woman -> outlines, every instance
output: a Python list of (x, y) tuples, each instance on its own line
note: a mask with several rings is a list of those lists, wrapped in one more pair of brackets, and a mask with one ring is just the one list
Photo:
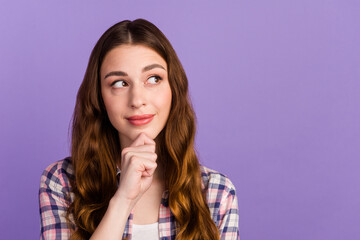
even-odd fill
[(188, 96), (188, 82), (180, 61), (169, 42), (159, 29), (146, 20), (138, 19), (134, 21), (123, 21), (114, 25), (103, 34), (92, 51), (84, 79), (79, 89), (73, 118), (71, 158), (67, 158), (50, 165), (42, 174), (40, 189), (41, 239), (176, 239), (180, 240), (201, 239), (239, 239), (237, 200), (234, 186), (224, 175), (200, 165), (194, 150), (195, 118)]

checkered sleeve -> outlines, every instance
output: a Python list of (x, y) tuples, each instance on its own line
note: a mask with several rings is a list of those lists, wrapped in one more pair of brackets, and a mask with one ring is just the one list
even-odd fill
[(219, 213), (220, 218), (219, 224), (220, 240), (240, 240), (239, 229), (239, 222), (238, 203), (237, 198), (235, 192), (235, 188), (230, 181), (227, 179), (228, 184), (226, 194), (224, 194), (220, 204)]
[(68, 205), (69, 193), (69, 184), (68, 179), (65, 173), (66, 169), (64, 171), (64, 161), (60, 161), (51, 165), (45, 169), (41, 177), (39, 193), (39, 201), (41, 224), (41, 230), (40, 239), (45, 240), (64, 240), (70, 238), (71, 229), (74, 226), (68, 226), (66, 219), (66, 213)]
[(208, 168), (201, 166), (201, 170), (203, 185), (206, 192), (207, 200), (211, 216), (215, 223), (218, 228), (221, 240), (240, 240), (239, 231), (239, 221), (238, 204), (236, 195), (235, 191), (235, 187), (228, 177), (218, 172)]

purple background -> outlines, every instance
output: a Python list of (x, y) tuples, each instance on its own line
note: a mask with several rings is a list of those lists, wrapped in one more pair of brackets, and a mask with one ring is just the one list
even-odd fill
[(189, 79), (192, 98), (198, 118), (197, 148), (202, 163), (229, 176), (237, 188), (240, 211), (240, 230), (242, 240), (360, 239), (360, 25), (360, 2), (356, 0), (312, 0), (182, 1), (83, 1), (3, 1), (0, 10), (0, 105), (1, 109), (0, 128), (0, 182), (1, 186), (0, 225), (0, 239), (39, 239), (38, 187), (42, 170), (51, 163), (69, 155), (68, 129), (75, 101), (75, 96), (82, 79), (92, 47), (103, 32), (117, 21), (142, 17), (155, 23), (171, 41), (183, 64)]

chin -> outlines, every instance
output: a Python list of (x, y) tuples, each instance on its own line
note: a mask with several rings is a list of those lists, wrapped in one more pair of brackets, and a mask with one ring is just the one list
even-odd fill
[(140, 131), (139, 134), (142, 132), (146, 133), (146, 135), (150, 137), (150, 138), (154, 140), (159, 134), (159, 132), (155, 132), (151, 131), (153, 132), (144, 131)]
[[(149, 137), (154, 140), (159, 134), (158, 132), (150, 131), (140, 129), (138, 130), (132, 131), (131, 133), (123, 134), (132, 142), (138, 137), (140, 133), (144, 133)], [(119, 131), (119, 136), (122, 135)]]

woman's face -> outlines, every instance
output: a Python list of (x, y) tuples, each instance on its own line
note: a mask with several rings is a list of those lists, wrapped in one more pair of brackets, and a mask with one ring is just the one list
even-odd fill
[(143, 132), (153, 139), (157, 136), (164, 127), (167, 121), (171, 106), (171, 100), (172, 96), (168, 78), (167, 65), (164, 59), (157, 53), (153, 50), (142, 45), (121, 45), (108, 52), (101, 66), (100, 72), (101, 82), (101, 90), (102, 96), (110, 122), (118, 131), (122, 148), (129, 146), (139, 134)]

